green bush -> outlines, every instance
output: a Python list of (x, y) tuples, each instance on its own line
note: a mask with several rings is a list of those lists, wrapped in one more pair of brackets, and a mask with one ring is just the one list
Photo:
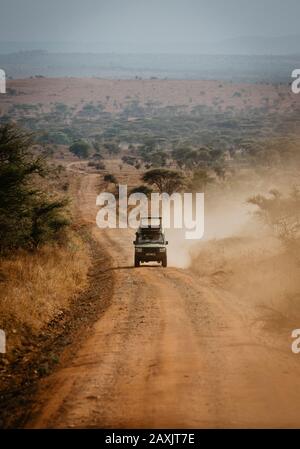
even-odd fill
[(32, 150), (33, 136), (27, 133), (13, 125), (5, 125), (0, 127), (0, 253), (19, 248), (33, 248), (48, 241), (58, 238), (60, 232), (68, 223), (64, 210), (67, 203), (66, 199), (51, 198), (48, 194), (39, 187), (39, 178), (46, 178), (49, 174), (49, 169), (41, 158), (35, 155)]
[(71, 152), (80, 158), (88, 158), (90, 153), (91, 148), (89, 144), (85, 141), (81, 140), (72, 144), (69, 149), (70, 151)]

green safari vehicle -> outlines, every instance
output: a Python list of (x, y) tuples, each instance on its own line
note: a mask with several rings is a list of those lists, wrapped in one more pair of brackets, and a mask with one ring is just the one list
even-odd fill
[(141, 262), (150, 262), (154, 261), (162, 264), (163, 267), (167, 267), (167, 249), (168, 241), (165, 240), (165, 235), (162, 226), (162, 217), (146, 217), (141, 219), (140, 225), (136, 233), (136, 240), (133, 242), (135, 247), (134, 262), (135, 267), (139, 267)]

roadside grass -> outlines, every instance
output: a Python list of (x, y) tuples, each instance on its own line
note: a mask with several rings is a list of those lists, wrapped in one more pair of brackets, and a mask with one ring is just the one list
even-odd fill
[(91, 263), (87, 248), (81, 237), (71, 231), (67, 243), (63, 245), (55, 244), (48, 244), (32, 252), (21, 250), (9, 257), (0, 260), (0, 327), (6, 332), (7, 340), (7, 355), (11, 353), (14, 348), (26, 341), (26, 333), (36, 334), (47, 323), (66, 308), (75, 296), (86, 288), (87, 282), (87, 272)]

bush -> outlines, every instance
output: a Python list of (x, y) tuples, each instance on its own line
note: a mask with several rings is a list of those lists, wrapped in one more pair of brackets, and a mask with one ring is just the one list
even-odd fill
[(86, 142), (81, 140), (74, 143), (70, 146), (69, 150), (78, 157), (81, 158), (88, 158), (90, 153), (91, 148), (89, 144)]
[(97, 170), (105, 170), (105, 164), (102, 162), (89, 161), (88, 164), (89, 167), (93, 167)]
[(61, 230), (67, 225), (68, 221), (63, 212), (68, 201), (49, 197), (47, 193), (38, 188), (38, 181), (41, 177), (46, 178), (49, 173), (49, 169), (41, 158), (34, 155), (32, 150), (33, 136), (27, 133), (13, 125), (0, 126), (0, 253), (17, 248), (32, 248), (51, 240), (57, 239)]
[(272, 190), (269, 192), (269, 196), (257, 195), (248, 199), (248, 203), (255, 205), (258, 208), (256, 213), (265, 223), (271, 227), (274, 233), (282, 242), (288, 246), (293, 246), (299, 249), (300, 245), (300, 191), (296, 186), (287, 197), (283, 197), (281, 193), (276, 190)]
[(112, 183), (116, 185), (118, 182), (115, 176), (111, 174), (106, 174), (104, 177), (104, 181), (110, 183)]

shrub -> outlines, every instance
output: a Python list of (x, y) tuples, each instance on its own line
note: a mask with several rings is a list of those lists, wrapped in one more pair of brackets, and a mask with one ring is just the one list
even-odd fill
[(93, 167), (97, 170), (105, 170), (105, 164), (102, 162), (89, 161), (88, 164), (89, 167)]
[(51, 198), (47, 193), (38, 187), (39, 178), (46, 178), (49, 174), (50, 170), (42, 159), (34, 155), (32, 148), (34, 137), (13, 125), (5, 125), (0, 128), (0, 253), (17, 248), (32, 248), (51, 240), (57, 239), (61, 230), (69, 223), (63, 211), (67, 203), (66, 199)]
[(104, 181), (110, 183), (112, 183), (116, 185), (118, 182), (115, 176), (111, 174), (106, 174), (104, 177)]
[(269, 192), (269, 196), (257, 195), (248, 199), (248, 203), (255, 205), (258, 208), (256, 213), (267, 225), (271, 227), (274, 233), (282, 242), (288, 246), (300, 247), (300, 191), (296, 186), (287, 197), (283, 197), (280, 192), (276, 190), (272, 190)]
[(78, 157), (81, 158), (88, 158), (90, 153), (91, 148), (89, 144), (85, 141), (81, 140), (74, 143), (70, 146), (69, 150)]

